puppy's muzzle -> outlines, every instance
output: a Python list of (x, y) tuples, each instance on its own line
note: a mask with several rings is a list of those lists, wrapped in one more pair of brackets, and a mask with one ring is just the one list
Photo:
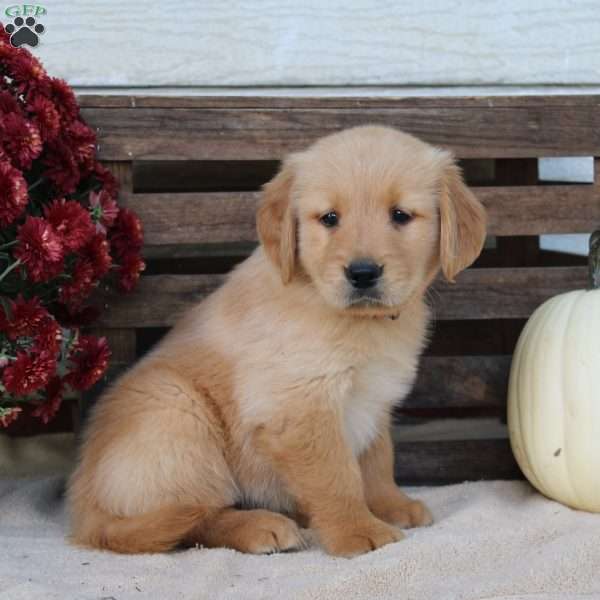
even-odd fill
[(344, 270), (347, 279), (355, 289), (364, 290), (372, 288), (376, 286), (383, 272), (383, 265), (379, 265), (370, 260), (361, 259), (351, 262)]

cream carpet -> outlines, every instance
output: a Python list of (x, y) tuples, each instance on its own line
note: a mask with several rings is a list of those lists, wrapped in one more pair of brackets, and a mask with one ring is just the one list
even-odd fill
[(162, 555), (122, 556), (105, 552), (76, 549), (65, 542), (66, 518), (63, 499), (64, 475), (0, 479), (0, 600), (75, 599), (105, 600), (236, 599), (387, 599), (434, 600), (457, 599), (520, 599), (567, 600), (577, 598), (600, 598), (600, 516), (574, 511), (542, 497), (524, 482), (481, 482), (412, 490), (413, 494), (429, 503), (436, 519), (434, 526), (409, 531), (406, 540), (352, 560), (328, 557), (315, 545), (303, 552), (266, 556), (248, 556), (229, 550), (190, 549)]

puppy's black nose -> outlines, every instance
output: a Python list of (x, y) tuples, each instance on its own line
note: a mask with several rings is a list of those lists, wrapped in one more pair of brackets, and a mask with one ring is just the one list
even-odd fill
[(365, 289), (370, 288), (376, 285), (377, 281), (381, 276), (383, 271), (383, 267), (369, 260), (358, 260), (353, 262), (347, 267), (345, 267), (345, 274), (352, 286), (358, 289)]

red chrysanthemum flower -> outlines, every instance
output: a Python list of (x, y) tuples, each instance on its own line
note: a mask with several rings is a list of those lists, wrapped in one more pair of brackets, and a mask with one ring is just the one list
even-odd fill
[(68, 137), (70, 147), (76, 159), (79, 163), (86, 163), (93, 159), (95, 152), (96, 136), (92, 129), (80, 121), (75, 121), (70, 124), (66, 130)]
[(20, 49), (11, 54), (5, 64), (18, 92), (23, 93), (33, 90), (46, 94), (51, 93), (51, 83), (40, 61), (30, 53)]
[(15, 168), (7, 161), (0, 160), (0, 226), (6, 227), (14, 222), (23, 212), (28, 202), (28, 197), (27, 184), (21, 172)]
[(25, 300), (20, 294), (15, 301), (10, 301), (10, 314), (6, 314), (4, 309), (0, 307), (0, 331), (4, 332), (10, 340), (18, 341), (23, 345), (29, 338), (34, 352), (46, 351), (55, 353), (60, 349), (61, 330), (57, 322), (41, 304), (39, 298)]
[(27, 106), (27, 110), (33, 113), (34, 120), (40, 132), (41, 137), (43, 141), (50, 141), (55, 139), (59, 133), (60, 125), (60, 116), (54, 104), (46, 97), (40, 94), (33, 94), (29, 100)]
[(94, 267), (90, 261), (84, 259), (77, 262), (72, 273), (71, 278), (68, 282), (61, 285), (59, 289), (59, 301), (71, 307), (76, 308), (89, 296), (96, 282)]
[(116, 179), (111, 172), (100, 163), (96, 162), (93, 168), (92, 173), (97, 180), (101, 183), (103, 189), (109, 196), (114, 198), (117, 196), (119, 189), (119, 185)]
[(14, 165), (22, 169), (30, 169), (32, 162), (42, 153), (42, 143), (39, 131), (35, 125), (16, 113), (11, 113), (3, 116), (0, 122), (0, 142), (5, 152), (11, 159)]
[(4, 114), (17, 113), (22, 114), (21, 108), (14, 95), (4, 90), (0, 92), (0, 112)]
[(57, 78), (51, 78), (50, 81), (51, 96), (61, 115), (67, 120), (73, 120), (79, 117), (79, 108), (74, 94), (70, 87), (64, 80)]
[(0, 307), (0, 330), (5, 332), (10, 339), (14, 340), (20, 337), (32, 337), (38, 330), (41, 324), (46, 320), (50, 318), (48, 311), (41, 306), (39, 298), (33, 298), (29, 300), (25, 300), (20, 294), (15, 301), (10, 301), (10, 314), (6, 314), (5, 309)]
[(22, 411), (22, 407), (14, 407), (6, 408), (0, 407), (0, 425), (5, 428), (15, 421), (16, 421), (19, 415)]
[(88, 389), (100, 379), (106, 370), (110, 356), (110, 352), (106, 338), (96, 338), (93, 336), (81, 336), (77, 343), (77, 348), (73, 357), (74, 370), (65, 377), (65, 381), (74, 389), (82, 391)]
[(114, 200), (104, 188), (98, 192), (91, 192), (89, 197), (90, 209), (92, 218), (96, 225), (97, 232), (102, 233), (106, 233), (107, 229), (113, 225), (118, 215), (119, 210), (115, 198)]
[(139, 252), (143, 244), (143, 230), (141, 222), (135, 213), (126, 208), (121, 208), (119, 212), (113, 228), (109, 232), (111, 246), (118, 257), (135, 252)]
[(32, 282), (40, 282), (47, 281), (57, 275), (62, 270), (64, 253), (63, 246), (59, 237), (50, 224), (43, 218), (29, 216), (24, 224), (20, 226), (17, 237), (19, 242), (15, 248), (14, 255), (24, 266)]
[(26, 352), (18, 351), (16, 360), (12, 361), (4, 370), (2, 379), (4, 386), (8, 392), (18, 395), (24, 395), (35, 391), (46, 385), (56, 370), (57, 363), (55, 353), (43, 350), (39, 353), (35, 353), (27, 354)]
[(129, 253), (122, 257), (118, 271), (118, 285), (121, 290), (125, 292), (131, 292), (137, 284), (139, 280), (141, 273), (145, 268), (145, 263), (139, 254), (134, 252), (135, 253)]
[(53, 377), (45, 388), (45, 396), (46, 400), (40, 404), (32, 411), (32, 415), (41, 419), (44, 424), (46, 424), (55, 417), (62, 403), (63, 395), (63, 383), (60, 377)]
[(81, 179), (82, 174), (79, 168), (76, 160), (72, 152), (65, 142), (62, 139), (59, 138), (46, 144), (47, 150), (42, 159), (43, 164), (47, 167), (43, 174), (46, 177), (51, 181), (59, 192), (63, 194), (70, 194), (74, 192)]
[(88, 240), (94, 233), (95, 229), (89, 213), (82, 205), (75, 201), (68, 201), (63, 198), (61, 199), (56, 199), (44, 208), (44, 215), (55, 231), (60, 237), (62, 243), (66, 251), (76, 251), (83, 247)]
[(62, 338), (61, 328), (53, 317), (48, 317), (40, 326), (34, 336), (34, 350), (38, 352), (44, 350), (55, 354), (59, 351)]
[(99, 279), (108, 273), (112, 264), (112, 259), (109, 252), (110, 248), (109, 244), (103, 234), (95, 234), (93, 237), (83, 249), (81, 253), (93, 266), (95, 279)]
[[(10, 59), (13, 49), (9, 44), (0, 41), (0, 60), (3, 65), (6, 65), (6, 61)], [(6, 67), (3, 68), (6, 70)]]

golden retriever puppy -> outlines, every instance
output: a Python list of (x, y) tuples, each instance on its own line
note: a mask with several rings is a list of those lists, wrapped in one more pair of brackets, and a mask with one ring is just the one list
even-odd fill
[(363, 126), (336, 133), (287, 158), (277, 176), (265, 186), (257, 217), (260, 247), (231, 273), (223, 287), (188, 312), (154, 349), (113, 385), (95, 406), (69, 490), (73, 542), (126, 553), (164, 551), (180, 544), (227, 547), (250, 553), (269, 553), (303, 546), (298, 523), (314, 529), (324, 549), (333, 555), (353, 556), (402, 539), (401, 528), (430, 524), (432, 517), (424, 504), (405, 495), (394, 483), (390, 411), (412, 388), (430, 317), (423, 294), (441, 268), (448, 281), (478, 257), (485, 238), (485, 211), (464, 183), (451, 155), (402, 132), (378, 126)]

